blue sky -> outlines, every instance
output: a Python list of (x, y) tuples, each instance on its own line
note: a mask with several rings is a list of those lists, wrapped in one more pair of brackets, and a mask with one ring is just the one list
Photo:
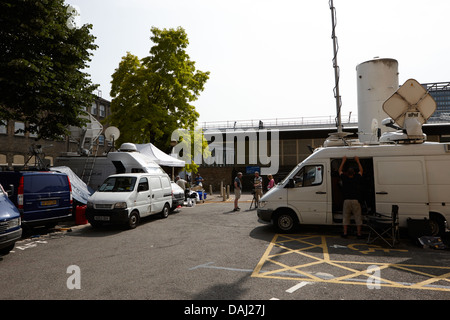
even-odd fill
[[(199, 70), (212, 72), (200, 97), (194, 104), (200, 115), (199, 122), (293, 118), (335, 115), (333, 53), (331, 34), (331, 13), (328, 0), (280, 0), (276, 1), (260, 0), (166, 0), (162, 1), (144, 0), (66, 0), (67, 4), (75, 6), (80, 13), (79, 22), (93, 24), (92, 34), (97, 37), (96, 43), (99, 47), (94, 53), (89, 70), (93, 82), (100, 84), (103, 98), (109, 99), (111, 75), (127, 51), (141, 58), (147, 56), (152, 45), (150, 27), (173, 28), (180, 26), (186, 30), (190, 43), (187, 51)], [(399, 63), (399, 84), (412, 77), (422, 83), (431, 82), (450, 81), (450, 42), (448, 38), (448, 20), (450, 16), (450, 0), (430, 0), (425, 2), (417, 0), (333, 0), (338, 14), (336, 31), (339, 42), (338, 62), (341, 72), (340, 90), (342, 98), (342, 116), (346, 117), (350, 113), (357, 115), (356, 65), (376, 57), (397, 59)]]

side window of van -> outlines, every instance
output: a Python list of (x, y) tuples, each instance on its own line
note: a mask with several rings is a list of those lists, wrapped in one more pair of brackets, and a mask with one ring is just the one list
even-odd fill
[(168, 178), (161, 178), (162, 183), (162, 187), (165, 188), (171, 188), (171, 186), (170, 182)]
[(143, 177), (141, 178), (140, 178), (138, 186), (138, 191), (147, 191), (149, 190), (149, 186), (147, 178)]
[(158, 177), (151, 177), (150, 180), (150, 182), (152, 190), (156, 190), (161, 189), (161, 185), (160, 178)]
[(294, 188), (313, 186), (316, 186), (322, 184), (323, 178), (323, 166), (321, 165), (310, 165), (302, 168), (294, 177)]

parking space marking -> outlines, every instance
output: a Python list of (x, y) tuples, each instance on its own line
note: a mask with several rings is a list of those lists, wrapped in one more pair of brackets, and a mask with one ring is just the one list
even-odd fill
[[(393, 251), (402, 252), (407, 252), (407, 250), (389, 248), (385, 248), (377, 245), (370, 244), (370, 245), (362, 243), (354, 243), (356, 244), (351, 244), (347, 246), (349, 248), (353, 250), (359, 251), (364, 254), (373, 253), (377, 251), (377, 250), (382, 251), (386, 253)], [(364, 249), (365, 246), (368, 249), (362, 250), (358, 249), (359, 247), (363, 247), (361, 248)]]
[(234, 271), (251, 273), (254, 271), (251, 269), (241, 269), (237, 268), (225, 267), (213, 266), (214, 262), (209, 262), (204, 264), (203, 264), (195, 266), (196, 267), (189, 268), (189, 270), (193, 270), (201, 268), (210, 269), (218, 269), (223, 270)]
[(305, 286), (311, 283), (309, 282), (303, 281), (294, 286), (286, 290), (286, 292), (291, 293), (292, 293)]
[[(340, 284), (367, 285), (375, 280), (380, 286), (389, 287), (428, 290), (437, 290), (450, 292), (450, 267), (424, 265), (404, 264), (400, 262), (409, 259), (408, 250), (386, 248), (375, 245), (369, 245), (362, 243), (351, 244), (345, 247), (350, 250), (349, 260), (333, 259), (329, 251), (327, 239), (337, 237), (321, 235), (283, 235), (277, 234), (273, 238), (253, 272), (251, 277), (301, 281), (298, 285), (311, 282), (322, 282)], [(417, 278), (417, 282), (412, 283), (396, 281), (400, 272), (407, 272)], [(367, 261), (375, 252), (381, 260), (386, 260), (385, 254), (389, 253), (389, 259), (395, 262), (387, 262)], [(341, 253), (345, 246), (335, 245), (334, 248)], [(378, 274), (373, 272), (373, 268), (377, 268)], [(337, 252), (338, 257), (343, 256)]]

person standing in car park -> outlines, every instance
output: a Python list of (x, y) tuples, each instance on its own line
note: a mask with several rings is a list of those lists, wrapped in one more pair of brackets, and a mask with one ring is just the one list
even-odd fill
[(350, 223), (350, 218), (353, 213), (355, 221), (357, 228), (357, 239), (363, 239), (361, 232), (362, 220), (360, 200), (361, 198), (361, 182), (363, 173), (363, 169), (358, 157), (356, 155), (354, 158), (358, 166), (359, 171), (356, 173), (354, 168), (350, 167), (347, 171), (347, 175), (343, 173), (344, 165), (348, 159), (345, 155), (342, 160), (341, 164), (339, 168), (339, 175), (342, 181), (343, 185), (343, 195), (344, 199), (343, 208), (343, 232), (342, 237), (347, 238), (348, 234), (348, 226)]
[(267, 186), (267, 190), (269, 191), (271, 189), (275, 186), (275, 181), (272, 175), (270, 174), (269, 173), (268, 178), (269, 182)]
[(242, 174), (241, 172), (238, 172), (237, 175), (234, 180), (234, 192), (235, 194), (234, 207), (233, 211), (240, 211), (240, 209), (238, 206), (238, 201), (240, 198), (242, 191), (242, 184), (241, 180)]
[(205, 180), (201, 177), (200, 173), (197, 173), (197, 175), (195, 179), (195, 183), (194, 181), (195, 186), (198, 186), (203, 187), (203, 185), (202, 185), (204, 181)]
[(256, 203), (256, 209), (258, 206), (259, 200), (262, 196), (263, 194), (263, 190), (262, 177), (260, 176), (258, 171), (255, 171), (254, 183), (254, 187)]

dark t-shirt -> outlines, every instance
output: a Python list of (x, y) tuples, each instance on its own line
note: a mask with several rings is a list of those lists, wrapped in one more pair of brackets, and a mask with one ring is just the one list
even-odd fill
[(237, 177), (236, 176), (234, 181), (236, 182), (237, 186), (237, 187), (241, 188), (241, 182), (239, 178)]
[(341, 174), (341, 178), (343, 183), (343, 195), (344, 199), (349, 199), (360, 200), (361, 196), (361, 182), (362, 176), (357, 173), (351, 178), (345, 174)]

